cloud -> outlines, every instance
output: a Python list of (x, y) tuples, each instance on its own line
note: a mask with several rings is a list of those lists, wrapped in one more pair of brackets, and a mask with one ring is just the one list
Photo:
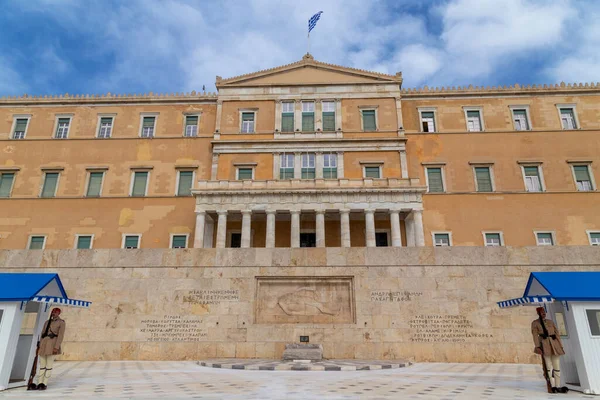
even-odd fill
[[(600, 60), (596, 50), (600, 44), (600, 4), (591, 1), (527, 0), (505, 0), (500, 4), (494, 0), (460, 0), (415, 2), (410, 1), (316, 0), (260, 0), (209, 2), (194, 0), (143, 0), (88, 2), (70, 0), (66, 7), (63, 0), (42, 0), (34, 3), (15, 1), (11, 3), (9, 19), (0, 19), (0, 25), (22, 18), (38, 17), (51, 34), (35, 36), (36, 48), (42, 48), (29, 69), (20, 70), (10, 66), (0, 78), (0, 90), (12, 93), (31, 80), (38, 91), (101, 92), (176, 92), (198, 90), (204, 85), (213, 91), (215, 76), (230, 77), (297, 61), (306, 51), (307, 19), (316, 12), (324, 12), (311, 36), (311, 53), (320, 61), (392, 74), (402, 70), (406, 87), (426, 85), (497, 84), (538, 82), (548, 80), (600, 80)], [(2, 53), (19, 52), (23, 44), (16, 41), (10, 46), (0, 44)]]
[(23, 94), (29, 91), (29, 87), (23, 80), (16, 67), (10, 63), (8, 59), (1, 55), (0, 56), (0, 97), (7, 95)]

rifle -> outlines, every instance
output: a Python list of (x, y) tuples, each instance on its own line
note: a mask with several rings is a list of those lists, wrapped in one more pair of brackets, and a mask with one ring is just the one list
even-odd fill
[(544, 378), (545, 378), (547, 386), (547, 392), (550, 393), (554, 393), (552, 389), (552, 387), (547, 367), (545, 363), (544, 356), (543, 347), (544, 346), (540, 347), (541, 353), (541, 357), (543, 369)]
[(37, 344), (35, 356), (30, 374), (29, 380), (28, 381), (27, 390), (35, 390), (34, 387), (36, 386), (33, 382), (34, 379), (37, 371), (37, 365), (40, 346), (40, 342), (38, 339)]

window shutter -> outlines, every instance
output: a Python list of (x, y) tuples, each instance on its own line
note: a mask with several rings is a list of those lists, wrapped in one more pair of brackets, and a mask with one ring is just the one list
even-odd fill
[(323, 112), (323, 131), (335, 131), (335, 112)]
[(101, 125), (112, 125), (112, 118), (110, 117), (102, 117), (101, 120)]
[(45, 238), (42, 236), (33, 236), (35, 237), (31, 237), (30, 245), (29, 249), (42, 249), (43, 247), (44, 242)]
[(429, 192), (444, 192), (441, 168), (427, 168), (429, 188)]
[(524, 171), (526, 176), (538, 176), (538, 167), (524, 167)]
[(475, 170), (477, 182), (477, 187), (478, 185), (477, 191), (482, 192), (492, 192), (492, 187), (490, 171), (489, 167), (476, 167)]
[(139, 237), (137, 236), (126, 236), (125, 241), (125, 248), (138, 248), (139, 244)]
[(189, 126), (196, 126), (198, 123), (198, 116), (186, 116), (186, 125)]
[(375, 112), (375, 110), (364, 110), (362, 111), (363, 121), (363, 130), (366, 131), (375, 131), (376, 129)]
[(95, 197), (100, 196), (101, 187), (103, 175), (105, 173), (101, 172), (91, 172), (90, 175), (87, 194), (88, 197)]
[(587, 165), (582, 165), (578, 166), (574, 166), (574, 170), (576, 179), (576, 181), (590, 181), (589, 173)]
[(14, 178), (14, 173), (4, 173), (0, 175), (0, 197), (9, 197), (12, 185)]
[(368, 178), (380, 178), (380, 168), (378, 167), (371, 167), (367, 166), (366, 168), (365, 166), (365, 177)]
[(41, 197), (54, 197), (55, 195), (58, 178), (59, 174), (57, 173), (46, 173)]
[(337, 179), (337, 168), (335, 167), (329, 167), (327, 168), (323, 168), (323, 178), (326, 179)]
[(134, 182), (132, 192), (132, 196), (145, 196), (147, 182), (148, 172), (135, 172), (134, 175)]
[(28, 120), (26, 119), (17, 119), (15, 127), (15, 132), (24, 132), (26, 129)]
[(186, 248), (186, 236), (184, 235), (176, 235), (172, 237), (172, 248)]
[(191, 195), (191, 190), (193, 183), (193, 171), (179, 171), (179, 177), (178, 196), (187, 196)]
[(314, 120), (314, 113), (312, 112), (303, 112), (302, 115), (302, 131), (305, 132), (311, 132), (315, 131)]
[(254, 113), (250, 112), (243, 112), (242, 115), (242, 121), (254, 121)]
[(282, 124), (281, 131), (284, 132), (293, 132), (294, 130), (294, 113), (283, 113), (282, 116)]
[(91, 247), (91, 236), (79, 236), (77, 242), (77, 249), (90, 249)]
[(144, 117), (143, 120), (143, 128), (152, 128), (154, 127), (155, 117)]
[(251, 180), (252, 178), (252, 168), (239, 168), (238, 171), (238, 179), (241, 180)]

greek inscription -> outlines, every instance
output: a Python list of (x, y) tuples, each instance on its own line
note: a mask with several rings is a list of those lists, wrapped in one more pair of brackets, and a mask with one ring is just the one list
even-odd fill
[(438, 343), (458, 343), (470, 341), (480, 338), (485, 339), (493, 338), (492, 333), (474, 331), (472, 321), (462, 315), (421, 314), (415, 316), (409, 321), (409, 325), (413, 332), (410, 339), (412, 342), (429, 343), (435, 342)]
[(207, 331), (201, 327), (201, 320), (193, 319), (178, 315), (164, 315), (163, 318), (151, 318), (142, 320), (139, 332), (144, 340), (151, 342), (190, 342), (199, 341), (208, 336)]
[(371, 292), (371, 301), (380, 302), (407, 302), (412, 300), (416, 297), (420, 297), (423, 296), (423, 292), (400, 291), (375, 290)]
[(235, 289), (228, 290), (217, 289), (213, 290), (192, 290), (188, 291), (187, 295), (183, 296), (183, 303), (200, 304), (218, 304), (222, 302), (235, 302), (240, 301), (240, 295), (239, 290)]

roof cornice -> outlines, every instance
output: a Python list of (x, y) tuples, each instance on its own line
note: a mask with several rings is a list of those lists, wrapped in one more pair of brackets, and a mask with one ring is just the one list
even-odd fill
[(127, 103), (163, 103), (187, 101), (205, 101), (216, 102), (217, 98), (217, 94), (213, 92), (199, 92), (193, 91), (186, 93), (153, 93), (153, 92), (142, 94), (114, 94), (110, 93), (104, 94), (78, 94), (74, 95), (70, 94), (50, 95), (36, 95), (32, 96), (27, 94), (20, 96), (6, 96), (0, 97), (0, 105), (60, 104), (87, 104), (110, 103), (120, 104)]

